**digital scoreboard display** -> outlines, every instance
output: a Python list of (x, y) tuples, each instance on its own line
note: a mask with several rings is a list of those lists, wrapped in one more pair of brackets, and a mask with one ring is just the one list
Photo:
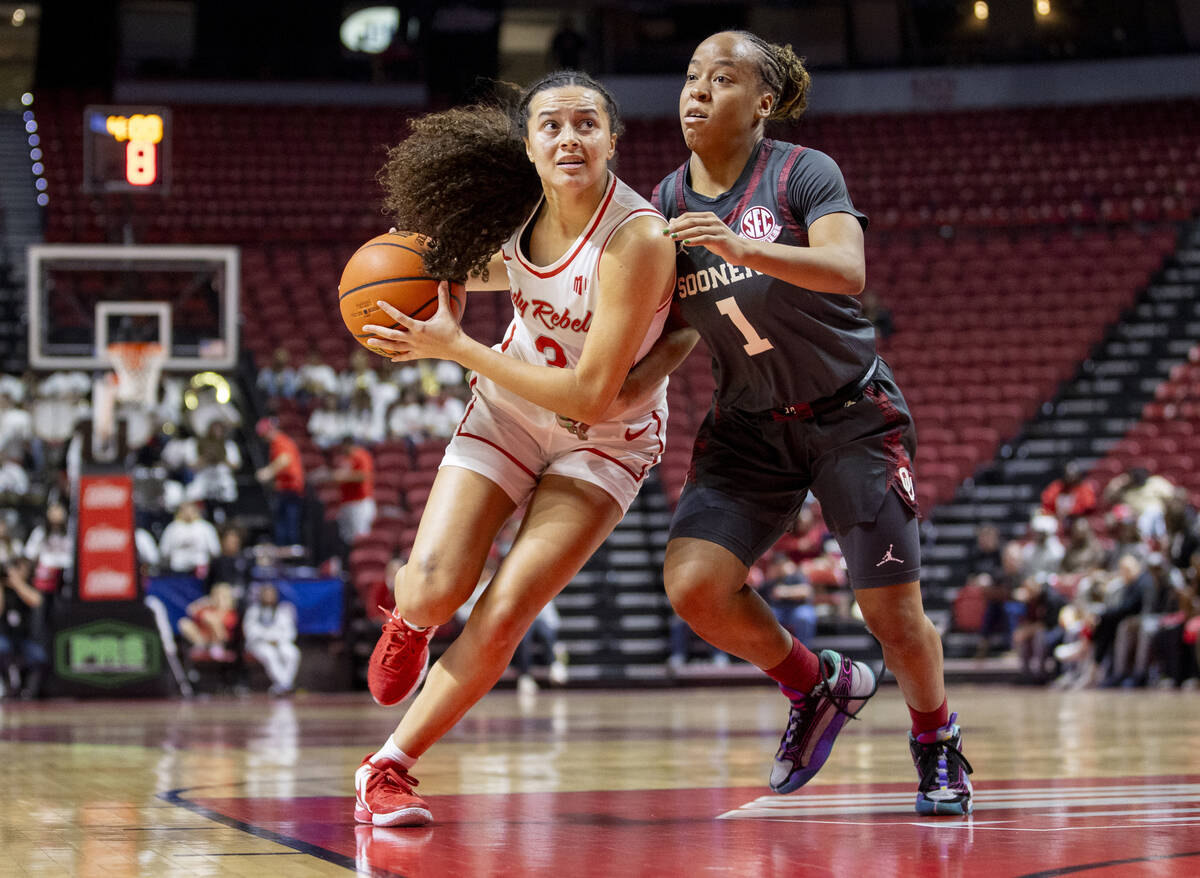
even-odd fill
[(134, 191), (166, 193), (169, 189), (171, 117), (169, 108), (130, 106), (89, 106), (84, 110), (83, 131), (84, 165), (84, 189), (90, 192), (129, 192)]

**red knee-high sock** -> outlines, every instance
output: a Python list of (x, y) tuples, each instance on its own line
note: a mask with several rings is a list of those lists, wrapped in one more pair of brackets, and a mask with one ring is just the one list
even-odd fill
[(822, 674), (819, 657), (793, 636), (791, 650), (786, 658), (779, 664), (765, 671), (767, 675), (799, 696), (809, 693), (822, 678)]
[(912, 733), (915, 738), (923, 733), (933, 732), (949, 724), (949, 713), (946, 698), (936, 710), (924, 712), (917, 710), (910, 706), (908, 708), (912, 721)]

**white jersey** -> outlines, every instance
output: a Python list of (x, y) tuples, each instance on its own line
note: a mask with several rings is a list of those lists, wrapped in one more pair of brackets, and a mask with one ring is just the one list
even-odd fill
[[(515, 314), (498, 350), (529, 363), (571, 368), (578, 364), (599, 297), (598, 280), (600, 259), (617, 230), (634, 218), (645, 215), (663, 218), (660, 212), (610, 172), (605, 194), (582, 234), (559, 259), (546, 266), (534, 266), (519, 246), (537, 212), (538, 208), (502, 247)], [(476, 386), (495, 402), (516, 404), (524, 416), (548, 423), (556, 421), (554, 413), (541, 409), (541, 418), (532, 410), (538, 408), (481, 377)], [(671, 303), (669, 291), (663, 298), (634, 358), (639, 361), (659, 337)], [(633, 410), (622, 413), (622, 422), (639, 420), (649, 411), (665, 407), (666, 379)]]

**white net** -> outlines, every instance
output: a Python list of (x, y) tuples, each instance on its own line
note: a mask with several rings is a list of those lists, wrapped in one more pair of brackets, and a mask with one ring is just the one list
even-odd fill
[(161, 375), (166, 356), (164, 346), (155, 342), (120, 342), (107, 345), (106, 349), (117, 378), (116, 401), (152, 408), (156, 405)]

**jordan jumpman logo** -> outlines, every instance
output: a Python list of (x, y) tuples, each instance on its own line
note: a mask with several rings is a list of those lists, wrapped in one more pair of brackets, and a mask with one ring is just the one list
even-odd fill
[(903, 560), (896, 557), (892, 554), (893, 544), (889, 544), (888, 549), (883, 557), (875, 566), (878, 567), (886, 563), (891, 562), (904, 563)]

